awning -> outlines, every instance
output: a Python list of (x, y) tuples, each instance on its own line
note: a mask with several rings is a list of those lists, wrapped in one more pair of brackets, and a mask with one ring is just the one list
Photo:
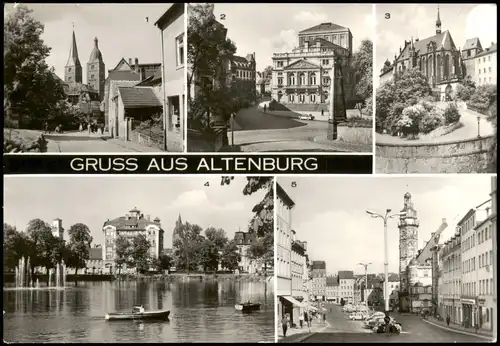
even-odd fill
[(316, 306), (309, 305), (309, 309), (314, 311), (318, 311), (318, 308), (314, 307)]
[(283, 298), (287, 300), (294, 305), (296, 305), (298, 307), (305, 307), (305, 304), (304, 304), (300, 302), (294, 298), (290, 296), (282, 296)]

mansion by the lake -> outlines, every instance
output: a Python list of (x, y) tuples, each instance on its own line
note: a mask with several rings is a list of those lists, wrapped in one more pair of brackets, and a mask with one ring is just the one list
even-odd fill
[(317, 105), (329, 102), (331, 77), (332, 69), (335, 59), (341, 57), (342, 61), (341, 65), (344, 79), (344, 90), (347, 104), (355, 99), (354, 87), (356, 82), (354, 73), (350, 66), (352, 58), (352, 45), (353, 37), (349, 28), (332, 23), (322, 23), (299, 32), (298, 36), (299, 46), (290, 52), (278, 53), (273, 54), (272, 88), (271, 93), (273, 99), (283, 104), (295, 105), (304, 104)]

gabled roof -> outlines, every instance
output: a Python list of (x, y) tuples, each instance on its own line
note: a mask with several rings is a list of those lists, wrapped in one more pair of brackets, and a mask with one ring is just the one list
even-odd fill
[(338, 274), (338, 278), (341, 279), (355, 279), (353, 271), (339, 271)]
[(153, 222), (146, 219), (142, 217), (143, 218), (132, 217), (128, 218), (124, 216), (115, 219), (106, 221), (103, 227), (110, 226), (114, 226), (118, 230), (132, 230), (137, 231), (146, 230), (147, 226), (154, 225), (158, 227), (158, 223)]
[(240, 67), (249, 68), (251, 63), (251, 62), (246, 59), (246, 58), (240, 56), (236, 56), (236, 55), (231, 58), (231, 65), (236, 65), (234, 66)]
[(167, 23), (169, 18), (175, 15), (180, 13), (180, 14), (184, 13), (184, 5), (181, 3), (174, 3), (168, 7), (163, 15), (156, 21), (154, 25), (159, 27), (160, 29)]
[(114, 71), (109, 71), (108, 77), (108, 80), (123, 81), (134, 81), (138, 82), (141, 78), (140, 74), (136, 73), (132, 70), (126, 71), (128, 70), (116, 70)]
[(137, 81), (120, 80), (112, 80), (110, 86), (110, 95), (111, 99), (112, 99), (118, 95), (118, 88), (121, 87), (132, 87), (136, 85), (137, 83)]
[(491, 47), (487, 48), (480, 53), (476, 55), (476, 57), (480, 57), (485, 56), (489, 54), (496, 53), (497, 51), (497, 45), (495, 42)]
[(475, 38), (467, 39), (466, 41), (462, 49), (462, 50), (477, 49), (477, 48), (482, 49), (482, 47), (478, 37), (473, 37)]
[[(416, 52), (426, 53), (428, 45), (432, 42), (434, 42), (436, 46), (436, 50), (440, 50), (442, 49), (452, 51), (458, 50), (457, 49), (450, 34), (448, 30), (447, 30), (443, 32), (430, 37), (413, 42), (414, 47)], [(397, 58), (397, 61), (409, 58), (410, 54), (411, 42), (404, 47), (401, 53)]]
[(320, 66), (304, 59), (301, 59), (285, 67), (284, 70), (293, 69), (304, 69), (311, 68), (315, 69), (320, 68)]
[(161, 107), (162, 105), (160, 101), (154, 92), (152, 88), (148, 87), (118, 87), (119, 92), (124, 106), (124, 108), (131, 108), (154, 107)]
[(161, 71), (155, 71), (155, 73), (136, 84), (135, 86), (150, 86), (154, 85), (161, 84), (162, 80), (162, 78)]
[(344, 31), (349, 29), (345, 27), (329, 22), (325, 23), (322, 23), (304, 30), (300, 31), (299, 34), (311, 33), (322, 32), (323, 32)]

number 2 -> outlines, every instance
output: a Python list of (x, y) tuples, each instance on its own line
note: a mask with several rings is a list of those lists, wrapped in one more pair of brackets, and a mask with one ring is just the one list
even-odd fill
[(226, 19), (226, 15), (225, 14), (221, 14), (220, 16), (220, 20), (225, 20)]

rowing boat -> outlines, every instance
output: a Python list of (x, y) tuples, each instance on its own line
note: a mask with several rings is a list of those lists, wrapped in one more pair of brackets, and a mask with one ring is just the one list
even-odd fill
[(235, 309), (239, 311), (246, 312), (248, 312), (260, 310), (261, 303), (257, 303), (245, 302), (246, 303), (241, 303), (235, 304)]
[(168, 320), (170, 312), (169, 310), (159, 310), (155, 311), (146, 311), (142, 312), (124, 313), (109, 313), (105, 315), (105, 320), (111, 321), (114, 320)]

